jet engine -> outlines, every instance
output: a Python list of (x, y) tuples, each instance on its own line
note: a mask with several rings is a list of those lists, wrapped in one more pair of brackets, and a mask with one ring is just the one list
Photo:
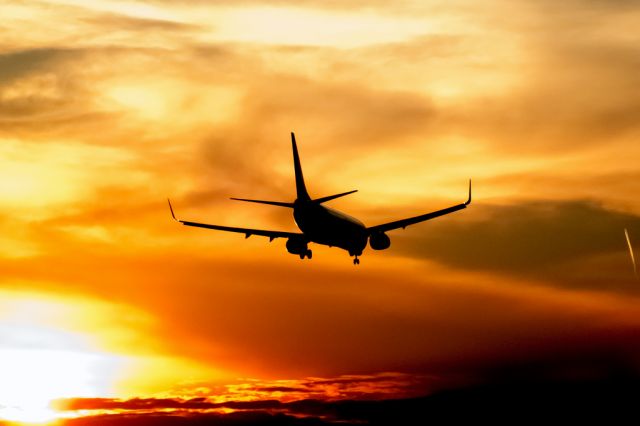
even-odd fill
[(369, 242), (371, 248), (375, 250), (384, 250), (390, 247), (390, 239), (385, 233), (381, 232), (375, 232), (370, 235)]
[(296, 237), (292, 237), (287, 240), (286, 245), (287, 251), (292, 254), (299, 255), (302, 260), (307, 256), (310, 260), (312, 256), (312, 251), (308, 248), (307, 241), (303, 238)]

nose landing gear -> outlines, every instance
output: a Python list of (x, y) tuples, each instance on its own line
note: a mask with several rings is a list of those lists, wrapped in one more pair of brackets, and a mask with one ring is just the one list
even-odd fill
[(360, 263), (360, 261), (357, 255), (356, 255), (353, 261), (354, 266), (355, 265), (359, 265)]

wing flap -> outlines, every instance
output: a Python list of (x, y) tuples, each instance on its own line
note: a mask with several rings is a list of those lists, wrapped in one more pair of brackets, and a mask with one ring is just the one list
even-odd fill
[(367, 228), (371, 232), (384, 232), (395, 229), (401, 228), (403, 229), (410, 225), (422, 222), (455, 212), (466, 208), (467, 204), (463, 203), (455, 206), (421, 215), (392, 222), (387, 223)]
[(177, 221), (186, 226), (198, 227), (203, 228), (238, 233), (245, 234), (246, 239), (247, 238), (253, 235), (268, 237), (272, 240), (276, 238), (287, 238), (301, 236), (304, 234), (279, 231), (263, 230), (257, 229), (233, 227), (218, 225), (186, 221), (179, 220)]

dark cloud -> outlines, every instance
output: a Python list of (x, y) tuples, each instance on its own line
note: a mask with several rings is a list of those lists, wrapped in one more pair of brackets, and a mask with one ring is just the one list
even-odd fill
[[(70, 49), (61, 49), (49, 48), (18, 51), (0, 54), (0, 81), (2, 85), (0, 92), (0, 120), (3, 124), (3, 132), (7, 132), (7, 125), (11, 129), (13, 123), (17, 126), (30, 120), (35, 116), (38, 120), (48, 119), (48, 121), (65, 120), (68, 116), (59, 112), (73, 104), (71, 92), (77, 88), (64, 74), (57, 72), (65, 68), (65, 64), (77, 57), (78, 52)], [(35, 76), (41, 76), (43, 81), (38, 82), (33, 88), (13, 89), (14, 92), (21, 89), (24, 93), (11, 93), (13, 85), (23, 79)]]
[(209, 402), (203, 398), (181, 399), (159, 398), (137, 398), (125, 400), (105, 398), (75, 398), (77, 399), (59, 400), (54, 402), (57, 409), (72, 411), (81, 410), (123, 410), (138, 411), (172, 409), (180, 409), (184, 410), (193, 409), (202, 409), (216, 408), (216, 404)]
[(413, 375), (405, 375), (397, 373), (382, 374), (365, 376), (351, 375), (327, 379), (307, 379), (299, 384), (310, 390), (327, 386), (347, 391), (351, 388), (356, 388), (363, 385), (367, 386), (373, 384), (372, 389), (383, 389), (387, 386), (397, 387), (396, 393), (400, 393), (402, 387), (410, 387), (424, 381), (424, 377)]
[[(413, 256), (435, 259), (460, 268), (483, 269), (516, 274), (522, 276), (548, 279), (558, 285), (583, 286), (604, 290), (620, 290), (635, 291), (634, 287), (629, 286), (631, 277), (627, 263), (623, 232), (624, 227), (640, 233), (640, 217), (632, 214), (610, 210), (596, 203), (587, 201), (537, 201), (511, 205), (489, 205), (478, 202), (458, 217), (434, 221), (423, 226), (423, 232), (396, 232), (391, 235), (394, 248)], [(592, 261), (598, 258), (605, 258), (605, 268)]]
[(55, 402), (55, 408), (68, 411), (87, 410), (132, 411), (152, 411), (169, 409), (184, 410), (207, 410), (227, 408), (235, 410), (257, 410), (284, 409), (292, 405), (291, 403), (285, 403), (275, 400), (235, 401), (230, 401), (219, 403), (209, 401), (204, 398), (183, 399), (157, 398), (138, 398), (125, 400), (102, 398), (77, 398), (75, 399), (59, 400)]
[[(479, 384), (440, 391), (427, 396), (407, 399), (391, 399), (374, 401), (352, 400), (330, 401), (302, 400), (280, 405), (287, 408), (287, 413), (270, 413), (267, 408), (223, 414), (196, 412), (176, 412), (167, 414), (147, 413), (137, 413), (90, 416), (66, 421), (67, 425), (140, 425), (153, 424), (186, 425), (206, 423), (242, 425), (246, 424), (265, 425), (275, 424), (308, 425), (345, 424), (390, 425), (424, 423), (437, 421), (482, 420), (513, 420), (514, 413), (529, 420), (544, 420), (551, 416), (556, 419), (626, 421), (637, 418), (635, 403), (640, 392), (640, 381), (637, 374), (588, 378), (552, 379), (545, 377), (512, 377), (506, 380), (499, 378), (488, 379)], [(246, 403), (245, 407), (261, 405), (257, 401)]]
[(551, 415), (558, 419), (563, 418), (576, 420), (589, 418), (596, 415), (600, 418), (624, 419), (628, 415), (634, 415), (633, 395), (638, 393), (638, 379), (629, 382), (625, 381), (545, 382), (536, 386), (525, 382), (512, 383), (508, 385), (500, 385), (488, 383), (475, 387), (465, 387), (457, 390), (445, 391), (422, 398), (373, 402), (351, 401), (336, 405), (341, 418), (364, 421), (365, 424), (378, 425), (409, 424), (437, 422), (449, 423), (459, 421), (467, 421), (476, 422), (480, 420), (512, 422), (514, 417), (521, 416), (527, 420), (546, 419)]
[(92, 86), (95, 75), (85, 72), (84, 68), (90, 60), (91, 49), (64, 49), (48, 48), (17, 51), (0, 55), (0, 80), (3, 84), (0, 90), (0, 135), (11, 137), (19, 137), (27, 142), (33, 140), (43, 140), (48, 141), (53, 137), (65, 137), (95, 134), (95, 128), (110, 121), (113, 123), (114, 115), (98, 108), (93, 104), (96, 94)]
[(239, 412), (228, 414), (217, 414), (213, 413), (201, 414), (159, 414), (109, 415), (86, 417), (65, 421), (64, 425), (75, 426), (110, 426), (114, 425), (139, 426), (172, 426), (209, 425), (213, 424), (223, 426), (261, 425), (304, 426), (316, 426), (332, 424), (321, 419), (315, 418), (299, 418), (283, 414), (270, 414), (266, 412), (257, 411), (255, 412)]
[(8, 52), (0, 54), (0, 81), (5, 85), (10, 83), (16, 79), (50, 69), (51, 65), (59, 62), (73, 56), (75, 51), (73, 49), (57, 48), (44, 48), (40, 49), (33, 49), (18, 51)]
[(277, 386), (265, 386), (263, 387), (258, 387), (254, 388), (255, 391), (262, 392), (273, 393), (271, 392), (286, 393), (307, 393), (311, 390), (302, 388), (295, 387)]
[[(300, 380), (290, 381), (291, 385), (287, 386), (279, 386), (268, 382), (252, 386), (242, 386), (239, 390), (240, 394), (247, 391), (255, 395), (265, 395), (272, 396), (274, 392), (280, 397), (290, 400), (295, 399), (324, 399), (328, 398), (335, 399), (381, 399), (393, 395), (397, 397), (408, 397), (422, 394), (432, 378), (415, 374), (403, 374), (397, 373), (384, 373), (369, 375), (348, 375), (332, 378), (308, 378)], [(231, 398), (236, 394), (232, 393)]]
[(161, 399), (149, 398), (137, 398), (126, 400), (122, 400), (103, 398), (76, 398), (55, 401), (54, 405), (56, 409), (64, 411), (76, 411), (81, 410), (98, 411), (125, 412), (129, 411), (150, 412), (166, 410), (176, 410), (184, 412), (191, 411), (201, 411), (227, 409), (242, 411), (273, 411), (277, 410), (296, 415), (326, 415), (333, 403), (321, 400), (307, 399), (290, 402), (283, 402), (275, 400), (229, 401), (218, 403), (212, 402), (202, 398), (197, 398), (185, 400), (165, 398)]
[[(328, 420), (332, 423), (343, 419), (335, 417), (336, 413), (332, 403), (318, 400), (302, 400), (286, 403), (275, 400), (231, 401), (216, 403), (200, 400), (148, 399), (116, 400), (95, 398), (57, 400), (54, 404), (58, 410), (69, 411), (83, 410), (88, 411), (108, 411), (112, 413), (108, 416), (94, 416), (94, 420), (108, 417), (112, 419), (131, 418), (150, 418), (161, 411), (174, 410), (171, 421), (184, 421), (190, 419), (214, 418), (218, 420), (217, 424), (245, 424), (245, 422), (259, 422), (256, 424), (291, 424), (299, 425), (325, 424), (323, 420)], [(232, 414), (222, 414), (211, 411), (225, 409), (233, 410)]]

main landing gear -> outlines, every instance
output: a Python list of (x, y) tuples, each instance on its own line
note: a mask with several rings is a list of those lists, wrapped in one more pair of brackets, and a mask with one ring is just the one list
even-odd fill
[(304, 259), (306, 256), (308, 259), (312, 259), (312, 250), (308, 249), (307, 248), (306, 252), (300, 254), (300, 259)]
[(353, 257), (354, 257), (353, 264), (355, 265), (359, 265), (360, 263), (359, 257), (362, 253), (362, 250), (357, 250), (359, 251), (353, 250), (349, 250), (349, 255)]

